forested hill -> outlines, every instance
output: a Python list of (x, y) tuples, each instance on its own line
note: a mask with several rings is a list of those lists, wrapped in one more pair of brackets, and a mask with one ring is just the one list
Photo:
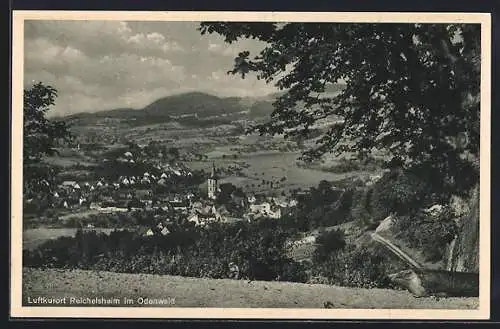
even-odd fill
[[(201, 92), (189, 92), (161, 98), (142, 108), (137, 109), (129, 108), (121, 108), (109, 110), (80, 113), (60, 118), (78, 124), (92, 123), (95, 120), (101, 120), (105, 118), (137, 121), (137, 125), (172, 121), (185, 121), (189, 119), (193, 121), (202, 120), (211, 120), (218, 119), (218, 121), (243, 119), (255, 119), (269, 116), (273, 110), (273, 103), (281, 93), (276, 93), (258, 97), (221, 97)], [(344, 86), (333, 85), (325, 92), (330, 93), (338, 93)]]

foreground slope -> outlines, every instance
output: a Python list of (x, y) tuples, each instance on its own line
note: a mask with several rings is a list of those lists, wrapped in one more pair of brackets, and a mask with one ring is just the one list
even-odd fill
[(23, 268), (23, 300), (39, 296), (52, 297), (69, 297), (140, 298), (175, 298), (175, 307), (240, 307), (261, 308), (323, 308), (325, 302), (331, 302), (335, 308), (363, 308), (372, 309), (376, 308), (409, 309), (413, 308), (424, 309), (473, 309), (478, 307), (478, 298), (415, 298), (405, 291), (338, 287), (318, 284), (311, 284), (234, 280), (220, 280), (139, 274), (124, 274), (75, 270), (35, 269)]

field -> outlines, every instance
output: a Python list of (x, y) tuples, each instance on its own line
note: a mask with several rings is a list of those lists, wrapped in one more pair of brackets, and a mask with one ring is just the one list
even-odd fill
[(138, 274), (125, 274), (105, 272), (93, 272), (77, 270), (46, 270), (23, 268), (23, 301), (29, 296), (64, 297), (81, 297), (130, 298), (136, 300), (140, 297), (162, 299), (168, 298), (175, 299), (174, 307), (224, 307), (259, 308), (323, 308), (325, 303), (329, 301), (337, 308), (374, 309), (474, 309), (478, 307), (478, 298), (415, 298), (405, 291), (378, 289), (347, 288), (318, 284), (310, 284), (233, 280), (219, 280), (169, 276), (162, 276)]
[[(342, 180), (347, 177), (365, 175), (369, 172), (356, 172), (336, 173), (319, 170), (300, 167), (296, 164), (301, 152), (290, 152), (268, 151), (255, 152), (242, 154), (235, 159), (229, 157), (223, 158), (221, 154), (227, 154), (218, 148), (208, 154), (209, 159), (205, 161), (193, 161), (186, 163), (194, 169), (198, 169), (209, 170), (214, 162), (216, 167), (239, 166), (243, 168), (241, 177), (235, 175), (221, 178), (221, 183), (228, 182), (240, 187), (247, 191), (259, 192), (274, 191), (274, 192), (289, 191), (296, 188), (307, 189), (318, 184), (321, 180), (334, 181)], [(265, 182), (272, 181), (273, 187), (263, 183), (263, 179)]]

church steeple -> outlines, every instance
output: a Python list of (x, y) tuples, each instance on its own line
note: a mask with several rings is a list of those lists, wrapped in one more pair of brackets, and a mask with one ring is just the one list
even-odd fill
[(213, 161), (213, 163), (210, 177), (212, 179), (217, 179), (215, 164)]
[(216, 199), (217, 194), (218, 190), (218, 184), (216, 170), (214, 162), (212, 166), (211, 174), (208, 179), (208, 197), (211, 199)]

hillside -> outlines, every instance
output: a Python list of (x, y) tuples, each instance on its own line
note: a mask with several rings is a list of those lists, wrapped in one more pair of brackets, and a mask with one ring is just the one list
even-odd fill
[(154, 102), (142, 109), (145, 115), (154, 116), (168, 116), (172, 117), (195, 116), (202, 118), (221, 115), (224, 114), (232, 114), (246, 110), (244, 109), (239, 101), (240, 99), (236, 97), (226, 98), (222, 98), (204, 93), (198, 92), (191, 92), (165, 97)]
[[(135, 126), (176, 121), (192, 126), (200, 126), (224, 124), (231, 120), (250, 119), (257, 119), (269, 116), (273, 110), (273, 103), (283, 92), (275, 93), (264, 96), (254, 97), (221, 97), (201, 92), (189, 92), (163, 97), (142, 108), (135, 109), (131, 108), (122, 108), (86, 113), (80, 113), (58, 118), (68, 121), (74, 125), (83, 125), (90, 124), (107, 119), (124, 121)], [(332, 85), (326, 89), (325, 94), (331, 96), (339, 93), (345, 86), (342, 85)]]
[(175, 299), (174, 307), (237, 307), (260, 308), (324, 308), (324, 302), (332, 302), (334, 308), (401, 309), (476, 309), (479, 304), (478, 298), (413, 298), (409, 292), (396, 290), (348, 288), (318, 284), (305, 284), (297, 283), (232, 280), (224, 279), (220, 280), (138, 274), (125, 274), (106, 272), (96, 272), (76, 270), (48, 270), (23, 268), (23, 299), (27, 300), (27, 296), (65, 297), (74, 296), (83, 297), (128, 298)]
[(87, 125), (106, 120), (117, 120), (136, 126), (176, 121), (190, 125), (197, 125), (204, 126), (208, 123), (216, 124), (223, 124), (229, 121), (268, 115), (272, 112), (272, 107), (273, 97), (259, 98), (248, 98), (230, 97), (224, 98), (200, 92), (191, 92), (161, 98), (141, 109), (124, 108), (101, 111), (94, 113), (80, 113), (61, 118), (60, 119), (66, 120), (74, 125)]

